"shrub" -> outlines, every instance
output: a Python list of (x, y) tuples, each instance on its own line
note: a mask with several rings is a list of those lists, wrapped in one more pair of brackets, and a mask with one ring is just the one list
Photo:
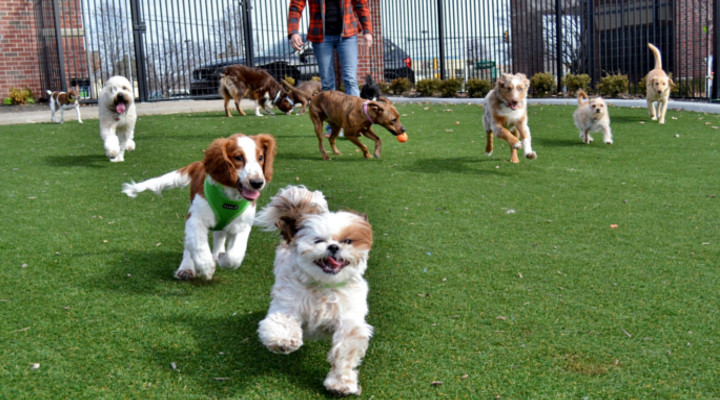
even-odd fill
[(407, 92), (412, 88), (412, 84), (408, 78), (399, 78), (392, 80), (389, 87), (393, 94), (401, 95)]
[(534, 75), (530, 78), (531, 86), (534, 91), (534, 95), (537, 97), (543, 97), (550, 93), (555, 93), (557, 88), (556, 80), (554, 75), (547, 73), (542, 72)]
[(378, 85), (381, 93), (390, 93), (389, 84), (385, 82), (377, 82)]
[(469, 97), (476, 98), (481, 98), (485, 97), (492, 87), (492, 85), (489, 80), (473, 78), (466, 81), (466, 89), (468, 93)]
[(9, 93), (9, 97), (5, 98), (3, 103), (9, 105), (16, 105), (28, 103), (35, 103), (33, 95), (31, 89), (19, 89), (11, 88)]
[(441, 96), (444, 97), (455, 97), (462, 87), (462, 80), (455, 78), (451, 78), (441, 82), (440, 88)]
[(591, 77), (587, 74), (583, 74), (575, 75), (568, 73), (562, 80), (562, 85), (567, 87), (567, 91), (572, 94), (576, 93), (580, 90), (589, 91), (591, 82)]
[(422, 96), (428, 97), (433, 96), (440, 90), (441, 81), (437, 79), (422, 79), (417, 82), (415, 88), (418, 93)]
[(627, 75), (617, 74), (612, 75), (608, 75), (602, 78), (600, 83), (598, 85), (598, 90), (601, 96), (606, 97), (616, 97), (620, 94), (628, 94), (629, 82)]

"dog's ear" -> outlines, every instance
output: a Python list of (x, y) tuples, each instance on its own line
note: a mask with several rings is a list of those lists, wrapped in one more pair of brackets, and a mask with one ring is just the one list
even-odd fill
[(392, 101), (385, 97), (380, 97), (375, 101), (385, 103), (391, 105), (392, 105)]
[(512, 79), (512, 75), (507, 73), (503, 73), (497, 78), (496, 82), (498, 86), (502, 86), (506, 84), (508, 81)]
[(523, 73), (518, 73), (516, 76), (521, 79), (524, 84), (526, 87), (530, 85), (530, 82), (526, 75)]
[(276, 140), (271, 134), (259, 134), (255, 136), (258, 148), (264, 159), (263, 166), (263, 171), (266, 181), (271, 182), (273, 175), (273, 169), (274, 159), (276, 155)]
[(385, 108), (384, 103), (379, 100), (377, 101), (370, 101), (368, 104), (368, 113), (371, 114), (372, 118), (374, 121), (378, 121), (380, 115), (381, 115), (385, 112)]
[(207, 173), (217, 182), (227, 186), (236, 186), (238, 179), (237, 172), (231, 159), (230, 161), (228, 148), (234, 144), (234, 141), (229, 138), (219, 138), (214, 140), (206, 150), (203, 164)]

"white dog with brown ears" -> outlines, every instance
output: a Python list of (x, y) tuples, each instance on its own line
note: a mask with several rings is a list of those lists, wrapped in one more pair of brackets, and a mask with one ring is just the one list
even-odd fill
[(604, 143), (609, 144), (613, 144), (613, 139), (610, 124), (610, 119), (607, 105), (604, 99), (600, 97), (589, 99), (587, 94), (581, 90), (577, 97), (579, 105), (573, 115), (575, 125), (580, 131), (579, 137), (587, 144), (592, 143), (593, 139), (589, 132), (603, 132)]
[(659, 120), (659, 124), (664, 124), (667, 107), (670, 96), (671, 86), (674, 86), (674, 83), (662, 68), (662, 64), (661, 55), (659, 49), (649, 42), (648, 45), (654, 56), (655, 60), (655, 68), (649, 72), (646, 78), (646, 89), (647, 105), (650, 116), (652, 120)]
[(263, 344), (273, 353), (288, 354), (300, 349), (304, 339), (332, 337), (332, 346), (327, 358), (332, 368), (324, 381), (326, 389), (336, 395), (360, 395), (357, 368), (366, 352), (373, 329), (365, 320), (368, 310), (367, 300), (368, 284), (363, 278), (372, 244), (372, 228), (365, 217), (351, 212), (330, 212), (323, 194), (318, 191), (311, 192), (302, 186), (289, 186), (280, 190), (258, 214), (255, 223), (269, 230), (279, 230), (283, 238), (282, 243), (277, 247), (274, 268), (275, 281), (272, 291), (272, 300), (267, 315), (259, 324), (259, 337)]
[(112, 76), (105, 84), (98, 98), (98, 109), (100, 128), (100, 135), (103, 141), (106, 155), (112, 162), (123, 162), (125, 151), (135, 150), (134, 131), (137, 117), (134, 100), (135, 96), (131, 84), (126, 77), (118, 76)]
[[(78, 123), (83, 124), (80, 113), (79, 101), (80, 97), (79, 92), (76, 87), (75, 89), (70, 89), (66, 92), (53, 92), (49, 90), (46, 91), (49, 96), (49, 104), (52, 112), (51, 119), (53, 122), (64, 123), (64, 111), (67, 109), (75, 109), (77, 114)], [(56, 121), (56, 113), (59, 109), (60, 113), (60, 121)]]
[(537, 158), (537, 154), (532, 150), (530, 129), (527, 124), (526, 96), (530, 83), (525, 74), (519, 73), (515, 75), (504, 73), (497, 80), (494, 89), (487, 94), (484, 101), (484, 109), (483, 124), (487, 136), (486, 147), (486, 156), (491, 156), (493, 152), (493, 137), (495, 136), (507, 142), (510, 146), (511, 155), (510, 163), (519, 163), (517, 148), (523, 148), (525, 157), (532, 160)]
[[(239, 133), (226, 138), (220, 138), (213, 141), (205, 152), (204, 160), (195, 162), (177, 170), (137, 183), (133, 182), (124, 184), (122, 192), (132, 198), (144, 191), (150, 190), (158, 194), (164, 190), (191, 185), (190, 199), (191, 203), (185, 225), (184, 251), (181, 264), (175, 273), (176, 279), (187, 280), (199, 277), (209, 280), (213, 277), (217, 264), (224, 268), (237, 269), (243, 262), (260, 192), (272, 178), (274, 157), (276, 153), (276, 142), (272, 135), (264, 134), (246, 136)], [(208, 235), (213, 230), (213, 251), (210, 250)]]

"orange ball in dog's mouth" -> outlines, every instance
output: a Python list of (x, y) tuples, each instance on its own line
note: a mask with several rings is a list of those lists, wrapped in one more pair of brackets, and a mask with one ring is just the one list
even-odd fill
[(402, 143), (406, 142), (408, 140), (408, 136), (404, 131), (403, 133), (397, 136), (397, 140)]

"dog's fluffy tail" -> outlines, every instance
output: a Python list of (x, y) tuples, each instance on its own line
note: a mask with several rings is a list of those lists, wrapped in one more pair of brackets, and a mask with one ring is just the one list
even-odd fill
[(50, 90), (46, 90), (46, 93), (50, 96), (52, 96), (53, 92)]
[(648, 42), (648, 46), (652, 52), (654, 56), (655, 60), (655, 69), (662, 69), (662, 64), (661, 55), (659, 49), (652, 44)]
[(153, 191), (156, 195), (160, 195), (163, 190), (178, 188), (187, 186), (192, 180), (192, 175), (197, 168), (203, 168), (202, 162), (196, 162), (185, 167), (174, 171), (169, 172), (161, 176), (153, 178), (141, 182), (137, 182), (124, 183), (122, 191), (128, 196), (134, 198), (140, 193), (147, 190)]
[(586, 92), (581, 90), (582, 91), (579, 91), (577, 96), (578, 102), (581, 106), (582, 105), (588, 102), (589, 99), (587, 94)]
[(267, 231), (271, 231), (278, 229), (286, 240), (290, 240), (298, 230), (298, 225), (304, 216), (315, 214), (322, 214), (329, 211), (327, 203), (321, 191), (310, 191), (304, 186), (287, 186), (279, 191), (261, 211), (257, 213), (254, 222), (255, 225), (262, 227)]

